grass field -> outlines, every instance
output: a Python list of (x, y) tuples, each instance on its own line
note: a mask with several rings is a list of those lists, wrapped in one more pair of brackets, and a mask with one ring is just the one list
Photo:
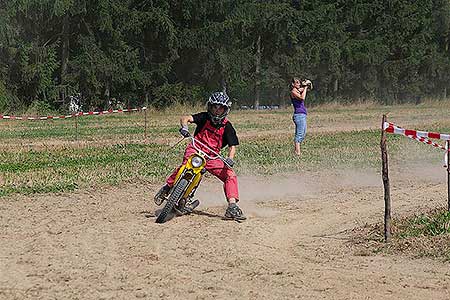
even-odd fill
[[(0, 195), (5, 196), (14, 193), (24, 194), (71, 191), (77, 189), (115, 185), (128, 182), (155, 183), (163, 181), (168, 172), (178, 164), (183, 152), (184, 144), (171, 148), (179, 140), (178, 121), (181, 111), (174, 113), (148, 112), (147, 117), (147, 138), (145, 139), (145, 116), (143, 112), (98, 116), (88, 116), (75, 119), (35, 121), (0, 120), (1, 151), (0, 156)], [(293, 124), (291, 120), (291, 110), (257, 111), (233, 111), (230, 117), (240, 137), (240, 145), (238, 149), (236, 170), (238, 174), (259, 176), (297, 172), (301, 170), (312, 171), (327, 168), (351, 169), (358, 168), (380, 169), (379, 130), (382, 114), (388, 113), (388, 119), (404, 127), (429, 131), (450, 132), (449, 106), (440, 101), (416, 106), (408, 105), (392, 107), (368, 105), (344, 107), (338, 105), (311, 109), (308, 119), (308, 136), (302, 148), (303, 156), (299, 159), (292, 155)], [(410, 140), (404, 137), (390, 135), (388, 143), (390, 159), (396, 164), (416, 159), (440, 163), (442, 151)], [(185, 113), (191, 113), (187, 107)]]

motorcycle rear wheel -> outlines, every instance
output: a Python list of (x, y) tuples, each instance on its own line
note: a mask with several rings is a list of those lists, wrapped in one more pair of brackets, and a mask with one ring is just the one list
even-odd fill
[(177, 185), (175, 187), (173, 191), (166, 202), (166, 204), (163, 209), (162, 209), (155, 222), (158, 223), (164, 223), (169, 213), (173, 210), (174, 206), (181, 198), (189, 182), (185, 179), (181, 179)]

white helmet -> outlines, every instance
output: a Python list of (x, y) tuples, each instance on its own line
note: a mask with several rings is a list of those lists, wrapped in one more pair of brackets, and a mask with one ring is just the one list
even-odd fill
[[(209, 98), (207, 102), (207, 107), (208, 113), (211, 119), (212, 123), (216, 124), (220, 124), (223, 120), (228, 114), (230, 110), (231, 106), (231, 102), (228, 96), (225, 92), (214, 92)], [(213, 114), (212, 110), (212, 106), (217, 104), (222, 106), (226, 108), (223, 114), (219, 115), (217, 115)]]

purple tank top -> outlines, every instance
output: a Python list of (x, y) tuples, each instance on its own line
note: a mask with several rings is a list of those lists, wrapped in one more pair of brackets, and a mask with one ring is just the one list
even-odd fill
[(304, 104), (304, 101), (291, 97), (291, 101), (294, 108), (294, 114), (299, 114), (301, 113), (306, 115), (307, 114), (307, 110)]

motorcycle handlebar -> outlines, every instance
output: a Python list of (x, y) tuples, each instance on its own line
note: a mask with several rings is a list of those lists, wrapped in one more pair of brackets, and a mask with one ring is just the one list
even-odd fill
[[(200, 152), (206, 157), (211, 160), (220, 159), (231, 169), (232, 167), (227, 163), (225, 158), (205, 144), (196, 139), (192, 136), (188, 137), (185, 138), (187, 139), (191, 139), (193, 147), (198, 151)], [(211, 152), (217, 156), (213, 156), (209, 155), (204, 151), (194, 144), (197, 143), (201, 145)]]

